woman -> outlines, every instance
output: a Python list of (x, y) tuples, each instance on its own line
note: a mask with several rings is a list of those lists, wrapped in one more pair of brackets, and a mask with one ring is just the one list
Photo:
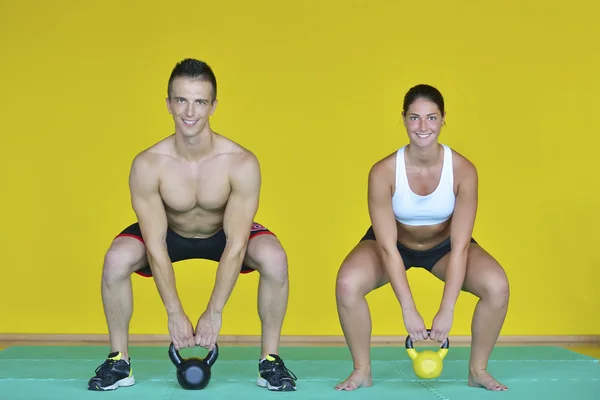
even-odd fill
[[(370, 349), (371, 319), (365, 295), (389, 282), (400, 304), (405, 327), (413, 342), (429, 338), (441, 342), (447, 338), (453, 322), (455, 304), (461, 289), (479, 297), (472, 320), (472, 338), (468, 377), (468, 386), (481, 387), (490, 390), (507, 390), (506, 386), (495, 380), (487, 371), (488, 359), (498, 337), (506, 315), (509, 297), (509, 285), (503, 267), (471, 237), (478, 203), (478, 180), (476, 167), (464, 157), (437, 141), (446, 115), (443, 97), (437, 89), (428, 85), (419, 85), (410, 89), (405, 96), (402, 114), (410, 143), (374, 164), (369, 174), (368, 189), (368, 205), (372, 226), (344, 261), (339, 271), (336, 284), (337, 307), (342, 328), (353, 359), (354, 369), (348, 378), (336, 386), (336, 390), (351, 390), (371, 386)], [(430, 336), (415, 305), (407, 279), (406, 270), (411, 267), (423, 267), (445, 283), (440, 307), (432, 323)]]

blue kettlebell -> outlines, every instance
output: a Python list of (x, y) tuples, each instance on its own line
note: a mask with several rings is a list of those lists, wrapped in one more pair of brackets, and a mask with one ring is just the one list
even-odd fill
[(211, 369), (218, 357), (218, 346), (216, 342), (214, 347), (205, 358), (191, 357), (184, 360), (171, 342), (168, 353), (171, 360), (176, 367), (177, 371), (176, 376), (181, 387), (187, 390), (202, 390), (209, 384), (211, 377)]

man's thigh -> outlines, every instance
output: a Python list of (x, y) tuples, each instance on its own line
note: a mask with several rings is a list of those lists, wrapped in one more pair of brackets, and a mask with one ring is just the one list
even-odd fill
[(255, 271), (260, 271), (263, 266), (271, 264), (278, 264), (283, 262), (287, 262), (285, 252), (282, 245), (276, 235), (264, 226), (258, 223), (254, 223), (252, 227), (242, 269), (241, 273), (247, 273)]

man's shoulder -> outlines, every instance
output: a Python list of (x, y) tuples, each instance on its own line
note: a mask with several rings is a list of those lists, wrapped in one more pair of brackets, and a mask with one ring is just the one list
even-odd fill
[(242, 166), (249, 167), (253, 165), (258, 165), (259, 163), (258, 157), (256, 155), (253, 151), (231, 139), (221, 135), (219, 135), (220, 144), (221, 152), (225, 153), (229, 156), (228, 158), (231, 162), (232, 166), (237, 168)]
[(255, 178), (261, 176), (260, 168), (260, 164), (257, 156), (253, 152), (246, 149), (241, 149), (232, 154), (230, 166), (230, 173), (232, 177), (236, 176), (242, 180)]
[(170, 136), (142, 150), (134, 156), (133, 161), (134, 164), (143, 164), (146, 166), (150, 166), (158, 163), (160, 159), (161, 159), (168, 155), (172, 146), (171, 144), (172, 138)]
[(236, 154), (235, 160), (238, 166), (245, 166), (249, 167), (254, 166), (258, 166), (259, 162), (258, 158), (255, 153), (245, 148), (241, 148)]
[(233, 186), (260, 186), (261, 178), (261, 169), (259, 160), (256, 154), (247, 148), (229, 139), (225, 138), (226, 140), (222, 141), (220, 145), (220, 153), (224, 155), (226, 160), (228, 175), (230, 182)]
[(132, 161), (130, 169), (130, 177), (134, 180), (145, 180), (149, 182), (153, 182), (159, 179), (161, 167), (166, 159), (164, 151), (155, 145), (141, 151), (135, 155)]

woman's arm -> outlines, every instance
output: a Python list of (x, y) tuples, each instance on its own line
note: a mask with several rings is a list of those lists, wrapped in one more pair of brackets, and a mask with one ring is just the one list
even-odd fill
[(468, 251), (474, 227), (478, 203), (478, 178), (477, 171), (474, 165), (462, 157), (457, 157), (458, 165), (460, 172), (458, 175), (459, 179), (456, 202), (451, 227), (451, 250), (447, 269), (443, 295), (439, 311), (444, 310), (453, 311), (456, 302), (462, 288), (466, 272), (467, 259)]
[(376, 238), (378, 248), (393, 290), (400, 303), (403, 311), (416, 309), (414, 301), (408, 282), (405, 267), (397, 246), (397, 229), (391, 201), (392, 196), (394, 171), (390, 171), (390, 166), (385, 164), (385, 160), (377, 163), (370, 169), (368, 184), (368, 207), (371, 221)]

